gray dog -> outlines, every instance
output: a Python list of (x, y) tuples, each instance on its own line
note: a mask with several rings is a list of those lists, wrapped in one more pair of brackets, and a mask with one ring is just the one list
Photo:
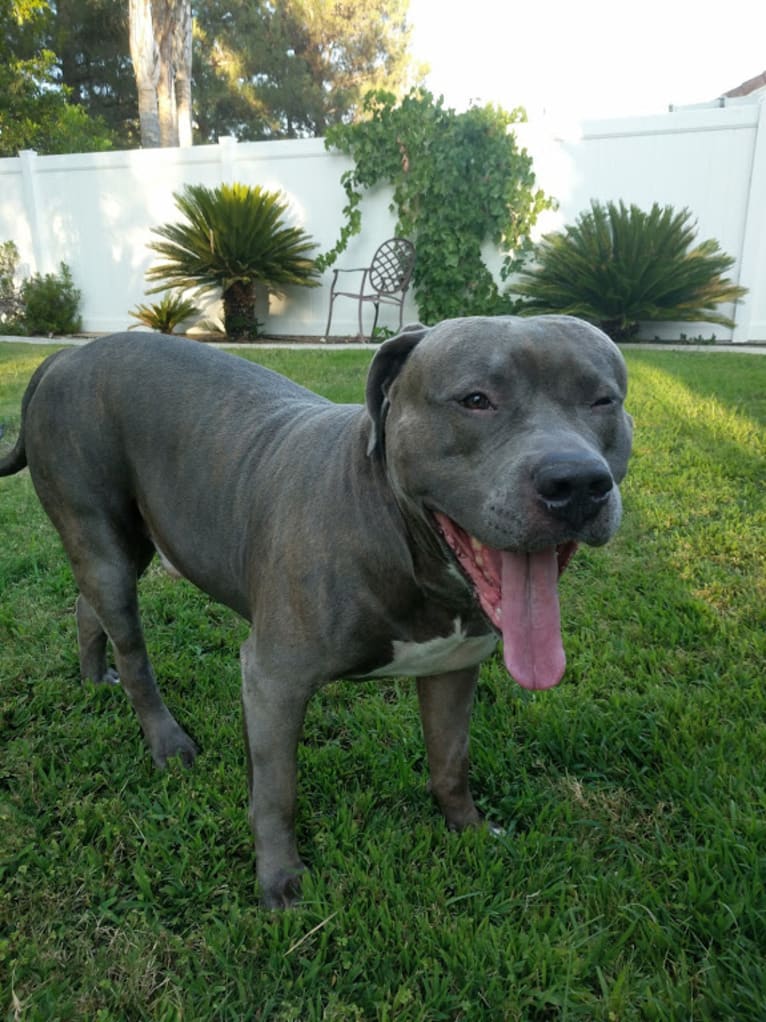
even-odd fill
[[(556, 581), (578, 544), (604, 545), (616, 531), (622, 514), (618, 484), (627, 470), (632, 422), (623, 408), (627, 372), (617, 347), (598, 329), (570, 317), (456, 319), (428, 328), (411, 327), (378, 348), (369, 372), (365, 406), (338, 406), (257, 365), (184, 340), (124, 333), (53, 355), (37, 369), (24, 396), (19, 441), (0, 464), (0, 476), (28, 467), (40, 500), (60, 534), (80, 591), (76, 607), (82, 677), (96, 682), (120, 680), (138, 716), (156, 765), (177, 754), (190, 765), (198, 750), (165, 706), (146, 652), (138, 610), (137, 580), (156, 553), (197, 586), (247, 619), (252, 629), (241, 650), (243, 708), (249, 769), (249, 809), (263, 903), (285, 907), (299, 896), (302, 865), (295, 842), (296, 754), (308, 699), (330, 679), (415, 675), (433, 792), (450, 827), (464, 828), (480, 821), (468, 784), (468, 732), (478, 666), (502, 637), (507, 670), (526, 688), (543, 689), (559, 682), (565, 666)], [(106, 665), (107, 636), (113, 646), (117, 674)]]

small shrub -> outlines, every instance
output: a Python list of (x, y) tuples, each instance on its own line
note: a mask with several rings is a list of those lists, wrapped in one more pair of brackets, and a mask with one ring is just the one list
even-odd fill
[(77, 333), (81, 328), (81, 318), (79, 312), (81, 293), (74, 284), (69, 267), (62, 261), (59, 274), (35, 274), (22, 283), (21, 293), (24, 309), (23, 315), (26, 331), (30, 334), (39, 334), (44, 336)]
[(648, 213), (638, 207), (592, 200), (591, 207), (561, 232), (546, 235), (536, 249), (536, 266), (522, 272), (512, 289), (524, 299), (521, 314), (564, 313), (578, 316), (598, 325), (615, 340), (627, 340), (638, 332), (640, 321), (700, 321), (734, 327), (734, 320), (716, 311), (718, 305), (737, 301), (747, 293), (724, 275), (734, 265), (734, 259), (722, 251), (715, 239), (695, 243), (696, 225), (689, 210), (654, 204)]
[(14, 242), (9, 240), (0, 244), (0, 332), (7, 334), (18, 334), (23, 333), (22, 317), (23, 313), (23, 304), (20, 287), (17, 286), (15, 278), (19, 260), (18, 250)]
[(134, 329), (142, 325), (165, 334), (172, 334), (178, 325), (199, 315), (200, 311), (193, 302), (184, 298), (182, 294), (167, 292), (159, 301), (147, 305), (139, 304), (134, 310), (130, 310), (129, 314), (138, 321), (128, 329)]

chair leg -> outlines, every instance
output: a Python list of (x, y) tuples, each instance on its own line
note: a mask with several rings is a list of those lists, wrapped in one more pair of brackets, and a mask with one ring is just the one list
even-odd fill
[(379, 303), (375, 302), (374, 305), (375, 310), (372, 329), (370, 337), (371, 342), (374, 338), (374, 336), (377, 325), (379, 313)]
[(327, 323), (324, 337), (328, 340), (330, 333), (330, 328), (333, 310), (334, 300), (335, 296), (331, 295), (330, 299), (330, 303)]

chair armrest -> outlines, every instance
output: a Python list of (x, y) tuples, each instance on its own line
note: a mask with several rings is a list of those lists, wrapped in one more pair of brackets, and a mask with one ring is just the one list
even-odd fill
[[(335, 268), (334, 273), (331, 290), (331, 294), (341, 293), (349, 297), (361, 297), (365, 294), (369, 271), (369, 267), (359, 267), (357, 268)], [(352, 273), (354, 272), (362, 274), (360, 281), (355, 285), (349, 284), (344, 286), (353, 288), (350, 292), (336, 292), (336, 288), (340, 285), (339, 278), (339, 273)]]

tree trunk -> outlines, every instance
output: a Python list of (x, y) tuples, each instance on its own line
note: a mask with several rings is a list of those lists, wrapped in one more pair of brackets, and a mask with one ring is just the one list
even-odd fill
[(192, 145), (191, 104), (192, 21), (191, 0), (129, 0), (131, 53), (138, 90), (142, 146), (159, 146)]
[(151, 0), (154, 35), (159, 51), (160, 69), (157, 90), (161, 146), (176, 146), (178, 142), (177, 119), (175, 93), (175, 75), (173, 45), (174, 25), (178, 9), (186, 0)]
[(224, 291), (222, 297), (224, 308), (224, 328), (228, 339), (232, 341), (244, 341), (256, 338), (259, 334), (259, 323), (256, 316), (256, 296), (254, 283), (237, 282)]
[(187, 147), (193, 145), (192, 120), (191, 84), (190, 77), (183, 77), (177, 73), (175, 87), (178, 140), (178, 145)]
[(174, 82), (172, 63), (168, 62), (163, 55), (157, 91), (160, 137), (160, 144), (164, 147), (178, 146), (178, 132)]
[(193, 24), (190, 0), (181, 0), (178, 7), (173, 34), (173, 62), (175, 70), (175, 85), (176, 117), (179, 146), (192, 146), (192, 108), (191, 87), (192, 65), (192, 30)]
[(142, 147), (160, 147), (160, 125), (158, 107), (157, 88), (160, 74), (159, 49), (155, 42), (151, 0), (129, 0), (130, 50), (137, 85), (141, 138)]

